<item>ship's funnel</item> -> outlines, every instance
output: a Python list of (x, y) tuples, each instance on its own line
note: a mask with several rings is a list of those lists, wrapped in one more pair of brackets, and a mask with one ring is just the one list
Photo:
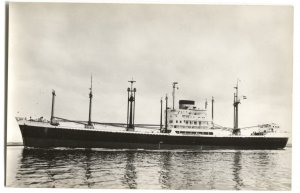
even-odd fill
[(195, 105), (195, 101), (189, 100), (179, 100), (179, 108), (181, 109), (185, 109), (189, 107), (190, 106), (194, 106)]

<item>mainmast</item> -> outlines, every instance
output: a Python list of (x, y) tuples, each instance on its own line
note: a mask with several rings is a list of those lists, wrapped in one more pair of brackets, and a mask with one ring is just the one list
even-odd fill
[(93, 94), (92, 93), (92, 74), (91, 76), (91, 84), (89, 96), (89, 117), (87, 126), (88, 128), (92, 128), (93, 126), (91, 121), (91, 117), (92, 103)]
[(174, 82), (172, 83), (173, 87), (173, 93), (172, 91), (173, 100), (173, 110), (175, 110), (175, 88), (179, 89), (178, 88), (178, 87), (175, 86), (179, 83), (178, 82)]
[[(137, 82), (132, 79), (131, 81), (127, 81), (131, 83), (131, 88), (130, 86), (127, 90), (128, 94), (128, 98), (127, 115), (127, 130), (134, 130), (134, 124), (135, 108), (135, 96), (136, 88), (133, 88), (133, 83)], [(128, 114), (129, 112), (129, 116)]]
[(233, 134), (238, 134), (236, 135), (240, 134), (240, 129), (238, 127), (238, 105), (240, 104), (240, 100), (238, 94), (238, 81), (240, 80), (237, 80), (237, 83), (235, 88), (234, 86), (235, 91), (234, 96), (234, 100), (233, 104), (234, 108), (234, 123)]

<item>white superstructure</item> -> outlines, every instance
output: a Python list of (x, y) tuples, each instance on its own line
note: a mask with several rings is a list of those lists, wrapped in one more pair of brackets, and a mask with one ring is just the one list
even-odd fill
[(230, 135), (231, 133), (228, 129), (221, 127), (215, 126), (212, 120), (208, 118), (208, 110), (204, 108), (200, 108), (195, 105), (195, 101), (189, 100), (179, 100), (179, 109), (172, 109), (168, 108), (166, 113), (165, 111), (165, 115), (167, 115), (167, 132), (176, 134), (191, 135), (204, 135), (208, 136), (225, 135)]
[(167, 123), (166, 132), (171, 134), (178, 135), (184, 135), (207, 136), (225, 137), (232, 136), (230, 137), (237, 136), (252, 137), (275, 136), (273, 137), (286, 135), (279, 131), (279, 126), (273, 123), (254, 126), (252, 127), (241, 128), (241, 132), (237, 134), (233, 134), (233, 128), (229, 128), (220, 126), (214, 123), (208, 114), (208, 110), (205, 108), (200, 108), (195, 105), (195, 101), (189, 100), (179, 100), (179, 109), (173, 108), (169, 108), (164, 113), (167, 118)]

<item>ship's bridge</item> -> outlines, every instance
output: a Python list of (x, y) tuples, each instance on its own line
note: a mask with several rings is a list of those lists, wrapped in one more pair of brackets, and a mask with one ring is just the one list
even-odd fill
[(185, 129), (183, 130), (190, 129), (208, 129), (209, 126), (211, 122), (207, 118), (207, 109), (202, 109), (195, 106), (195, 101), (189, 100), (180, 100), (179, 103), (179, 109), (169, 109), (167, 110), (168, 130), (177, 129), (175, 130)]

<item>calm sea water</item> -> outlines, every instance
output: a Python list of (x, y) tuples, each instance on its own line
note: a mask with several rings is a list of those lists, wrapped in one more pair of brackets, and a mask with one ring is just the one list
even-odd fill
[(190, 189), (209, 190), (213, 189), (224, 190), (291, 190), (291, 148), (287, 148), (283, 150), (205, 150), (200, 151), (180, 150), (163, 151), (157, 150), (152, 151), (138, 150), (119, 150), (97, 149), (69, 149), (65, 148), (45, 149), (40, 149), (17, 147), (10, 146), (7, 150), (7, 186), (12, 187), (86, 188), (141, 189)]

